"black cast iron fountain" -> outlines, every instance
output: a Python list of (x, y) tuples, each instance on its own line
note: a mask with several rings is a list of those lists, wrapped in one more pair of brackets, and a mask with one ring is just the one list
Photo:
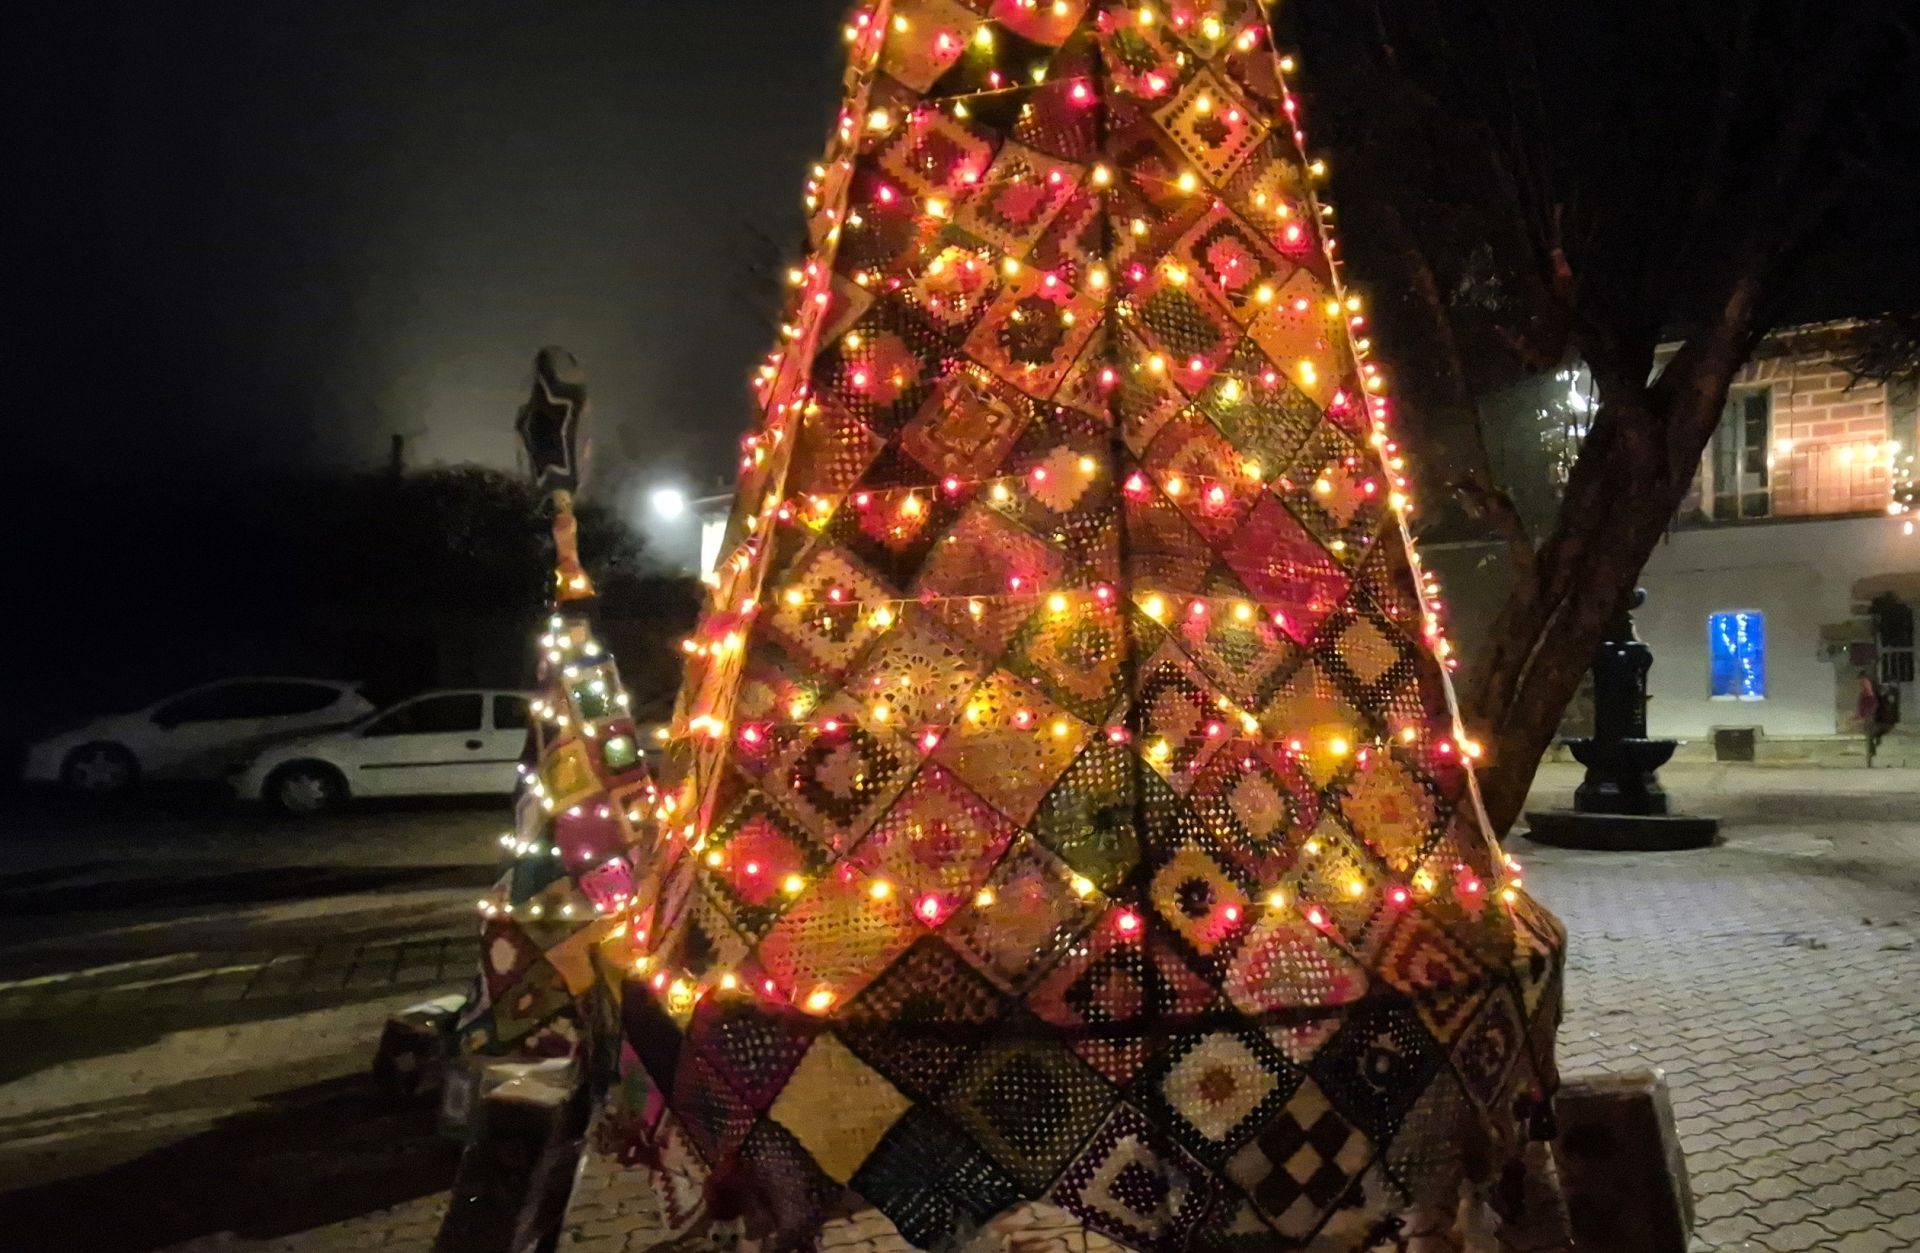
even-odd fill
[(1543, 844), (1584, 849), (1658, 851), (1708, 847), (1717, 840), (1718, 819), (1672, 814), (1657, 772), (1675, 753), (1676, 741), (1648, 738), (1646, 721), (1647, 675), (1652, 663), (1651, 649), (1635, 635), (1631, 614), (1646, 602), (1645, 589), (1636, 589), (1597, 649), (1593, 661), (1595, 718), (1593, 736), (1565, 741), (1576, 760), (1587, 767), (1585, 778), (1575, 794), (1574, 809), (1527, 813), (1530, 838)]

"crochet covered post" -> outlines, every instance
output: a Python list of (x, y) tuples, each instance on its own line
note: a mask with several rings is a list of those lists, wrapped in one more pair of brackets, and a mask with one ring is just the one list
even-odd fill
[(627, 858), (636, 828), (659, 798), (645, 767), (630, 699), (612, 655), (593, 631), (595, 588), (581, 565), (572, 500), (580, 482), (579, 452), (588, 406), (584, 373), (570, 352), (551, 346), (537, 356), (532, 394), (516, 420), (536, 485), (549, 493), (555, 553), (552, 599), (536, 645), (539, 682), (512, 832), (502, 839), (510, 862), (501, 878), (482, 902), (479, 974), (455, 1027), (461, 1053), (477, 1058), (539, 1059), (580, 1054), (593, 1012), (588, 998), (603, 981), (593, 957), (630, 901), (631, 877)]

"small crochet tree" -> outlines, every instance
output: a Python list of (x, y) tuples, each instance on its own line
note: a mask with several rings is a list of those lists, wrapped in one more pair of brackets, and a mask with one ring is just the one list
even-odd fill
[(517, 423), (538, 485), (551, 493), (555, 562), (553, 601), (538, 641), (540, 695), (532, 704), (533, 721), (512, 834), (502, 837), (512, 861), (493, 891), (482, 902), (481, 972), (456, 1025), (460, 1047), (469, 1055), (538, 1058), (573, 1056), (580, 1047), (592, 1012), (582, 1005), (599, 980), (592, 957), (630, 900), (632, 877), (626, 854), (634, 831), (659, 800), (643, 762), (628, 695), (612, 657), (594, 637), (591, 618), (596, 592), (579, 559), (573, 497), (580, 480), (577, 450), (587, 409), (584, 377), (573, 357), (563, 349), (547, 348), (536, 359), (534, 390)]

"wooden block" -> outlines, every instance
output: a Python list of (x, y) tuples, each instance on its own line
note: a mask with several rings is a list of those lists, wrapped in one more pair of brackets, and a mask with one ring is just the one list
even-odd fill
[(1576, 1247), (1584, 1253), (1686, 1253), (1693, 1221), (1692, 1198), (1664, 1079), (1654, 1072), (1643, 1071), (1624, 1074), (1575, 1077), (1564, 1084), (1555, 1102), (1559, 1133), (1554, 1150)]
[(380, 1038), (372, 1068), (377, 1085), (388, 1095), (399, 1100), (431, 1099), (440, 1092), (453, 1046), (452, 1034), (454, 1022), (465, 998), (452, 995), (416, 1005), (389, 1019)]
[(566, 1060), (537, 1063), (494, 1063), (475, 1075), (474, 1090), (484, 1092), (474, 1110), (469, 1138), (458, 1169), (447, 1214), (434, 1245), (434, 1253), (533, 1253), (553, 1246), (573, 1176), (585, 1123), (585, 1096), (575, 1067)]

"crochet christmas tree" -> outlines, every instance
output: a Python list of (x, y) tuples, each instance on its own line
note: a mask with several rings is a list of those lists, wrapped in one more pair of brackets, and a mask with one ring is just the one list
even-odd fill
[(1552, 1088), (1563, 932), (1527, 895), (1483, 819), (1449, 679), (1442, 616), (1406, 531), (1408, 476), (1360, 301), (1346, 287), (1267, 12), (1256, 0), (880, 0), (853, 11), (844, 109), (807, 190), (811, 253), (795, 268), (781, 349), (764, 365), (729, 547), (697, 637), (625, 935), (626, 1110), (606, 1123), (659, 1172), (676, 1216), (739, 1214), (768, 1247), (809, 1247), (824, 1224), (864, 1210), (922, 1249), (1042, 1227), (1135, 1249), (1359, 1249), (1499, 1173)]
[(515, 798), (515, 830), (501, 839), (510, 859), (507, 870), (479, 906), (482, 922), (480, 971), (455, 1029), (463, 1053), (484, 1057), (546, 1058), (573, 1056), (582, 1044), (591, 1012), (582, 1005), (600, 980), (592, 956), (631, 899), (632, 881), (627, 856), (636, 827), (659, 800), (642, 758), (630, 700), (613, 658), (593, 633), (594, 587), (580, 562), (573, 502), (580, 478), (578, 450), (588, 407), (584, 376), (570, 352), (548, 347), (536, 358), (533, 391), (517, 422), (536, 484), (550, 494), (555, 555), (554, 591), (537, 649), (540, 692), (535, 700), (523, 782)]

